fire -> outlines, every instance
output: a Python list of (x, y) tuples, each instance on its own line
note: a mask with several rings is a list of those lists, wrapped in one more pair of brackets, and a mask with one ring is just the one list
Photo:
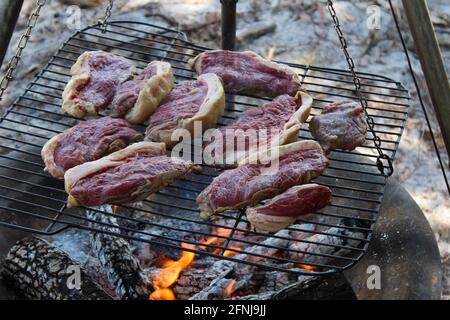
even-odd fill
[(225, 289), (225, 291), (227, 296), (231, 296), (233, 292), (233, 288), (235, 283), (236, 283), (236, 280), (234, 279), (232, 279), (229, 283)]
[(308, 271), (313, 271), (317, 269), (315, 266), (304, 264), (298, 264), (297, 267), (301, 268)]
[(158, 289), (153, 292), (150, 296), (150, 299), (153, 300), (176, 300), (175, 294), (174, 294), (173, 290), (169, 289), (170, 288), (167, 288), (163, 289)]
[[(163, 262), (163, 269), (153, 280), (153, 285), (156, 290), (150, 295), (150, 299), (155, 300), (175, 300), (175, 295), (169, 287), (175, 283), (179, 277), (181, 271), (190, 265), (194, 259), (195, 253), (187, 251), (182, 251), (182, 254), (179, 260), (174, 261), (169, 259)], [(195, 247), (193, 245), (182, 243), (182, 247), (185, 248), (194, 249)]]
[[(150, 296), (150, 300), (175, 300), (176, 298), (174, 292), (170, 287), (176, 282), (179, 277), (181, 272), (193, 262), (195, 257), (195, 253), (187, 251), (182, 251), (181, 257), (177, 260), (165, 259), (159, 263), (162, 270), (153, 278), (153, 286), (155, 290)], [(224, 241), (223, 237), (227, 237), (231, 233), (231, 229), (219, 228), (216, 231), (218, 236), (212, 236), (203, 241), (199, 248), (206, 250), (208, 249), (207, 245), (217, 244), (218, 245), (222, 245)], [(233, 286), (236, 280), (232, 280), (226, 289), (230, 296), (233, 291)], [(222, 256), (230, 256), (236, 254), (236, 252), (232, 250), (225, 250)], [(182, 248), (195, 249), (195, 246), (186, 243), (182, 243)], [(222, 249), (217, 248), (211, 251), (213, 254), (219, 254)], [(228, 248), (238, 250), (241, 248), (235, 246), (231, 246)]]
[[(223, 256), (231, 256), (237, 253), (236, 251), (231, 250), (225, 250)], [(239, 250), (240, 248), (236, 246), (229, 246), (230, 249), (232, 249)]]
[[(203, 243), (204, 245), (199, 247), (206, 251), (208, 249), (207, 245), (215, 244), (220, 245), (224, 242), (224, 238), (222, 237), (227, 237), (231, 234), (231, 229), (223, 228), (217, 228), (216, 232), (218, 236), (213, 236), (206, 239)], [(225, 250), (223, 254), (226, 257), (231, 256), (238, 253), (232, 250)], [(220, 254), (220, 253), (222, 249), (218, 248), (211, 250), (211, 253), (216, 254)], [(239, 250), (240, 248), (236, 246), (229, 246), (230, 249)]]

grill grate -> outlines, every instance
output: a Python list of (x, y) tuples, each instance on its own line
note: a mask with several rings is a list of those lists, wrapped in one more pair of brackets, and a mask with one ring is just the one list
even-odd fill
[[(8, 108), (0, 122), (0, 146), (5, 151), (0, 153), (0, 225), (47, 235), (55, 234), (67, 228), (76, 228), (107, 233), (150, 244), (155, 247), (193, 251), (203, 256), (230, 260), (268, 269), (303, 274), (322, 274), (340, 271), (356, 263), (366, 251), (379, 210), (387, 178), (379, 173), (375, 163), (376, 155), (372, 137), (368, 136), (365, 145), (352, 152), (336, 151), (330, 155), (331, 165), (315, 182), (328, 186), (334, 191), (332, 204), (318, 212), (310, 219), (300, 219), (296, 227), (289, 227), (289, 241), (304, 244), (300, 247), (280, 247), (278, 240), (287, 240), (285, 234), (267, 235), (250, 229), (243, 211), (222, 213), (205, 222), (200, 220), (195, 202), (196, 195), (219, 173), (217, 169), (204, 165), (203, 173), (189, 175), (186, 180), (180, 180), (148, 198), (138, 207), (122, 206), (115, 215), (120, 227), (108, 231), (108, 224), (88, 220), (84, 209), (67, 209), (63, 182), (44, 173), (40, 153), (41, 147), (52, 136), (74, 125), (77, 120), (61, 112), (61, 95), (65, 85), (70, 78), (69, 69), (81, 53), (87, 50), (100, 50), (113, 51), (134, 61), (140, 70), (153, 60), (165, 60), (172, 64), (177, 81), (194, 78), (195, 74), (186, 65), (187, 60), (207, 48), (190, 43), (183, 33), (146, 23), (115, 21), (109, 24), (107, 33), (103, 33), (98, 25), (88, 27), (76, 33), (68, 39), (12, 106)], [(375, 119), (375, 132), (382, 137), (382, 150), (393, 159), (406, 121), (409, 96), (401, 84), (386, 77), (367, 73), (359, 73), (362, 83), (362, 92), (368, 100), (369, 113)], [(318, 114), (323, 104), (343, 99), (356, 100), (349, 71), (288, 63), (299, 72), (303, 85), (314, 98), (312, 114)], [(261, 104), (265, 99), (240, 95), (227, 95), (225, 113), (218, 125), (229, 123), (242, 111)], [(308, 128), (303, 128), (300, 135), (301, 139), (311, 139)], [(312, 266), (313, 271), (299, 268), (299, 264)], [(99, 208), (94, 210), (101, 214), (112, 214)], [(209, 237), (217, 237), (218, 241), (204, 242)], [(246, 257), (230, 254), (246, 252)], [(271, 254), (271, 250), (280, 250), (281, 254)], [(182, 247), (183, 242), (193, 246)], [(292, 258), (293, 253), (302, 258)], [(143, 131), (146, 126), (137, 126)], [(257, 250), (245, 251), (250, 247)], [(332, 241), (321, 241), (325, 238)]]

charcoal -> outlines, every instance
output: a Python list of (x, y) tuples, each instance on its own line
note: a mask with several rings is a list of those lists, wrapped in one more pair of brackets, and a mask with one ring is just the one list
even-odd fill
[[(137, 257), (133, 255), (130, 245), (124, 238), (100, 232), (91, 232), (91, 243), (92, 249), (100, 261), (107, 275), (110, 282), (115, 289), (118, 298), (123, 299), (148, 299), (149, 288), (149, 283), (146, 279)], [(90, 223), (93, 228), (112, 233), (120, 234), (116, 218), (108, 214), (105, 214), (96, 210), (86, 210), (87, 217), (93, 221)], [(107, 212), (111, 214), (113, 209), (109, 206), (101, 206), (98, 210)]]
[[(50, 245), (47, 241), (37, 238), (26, 238), (17, 242), (10, 250), (4, 262), (2, 273), (5, 278), (18, 290), (27, 298), (31, 299), (46, 300), (108, 300), (112, 298), (102, 290), (99, 285), (90, 278), (82, 267), (74, 261), (64, 252)], [(72, 286), (72, 278), (77, 269), (80, 271), (79, 277), (80, 281), (78, 286), (75, 282)]]

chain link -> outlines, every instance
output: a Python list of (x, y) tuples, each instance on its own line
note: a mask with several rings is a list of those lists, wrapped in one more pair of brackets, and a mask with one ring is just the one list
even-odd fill
[(2, 99), (2, 97), (10, 82), (13, 78), (13, 74), (18, 65), (18, 63), (21, 58), (23, 49), (26, 47), (32, 31), (36, 24), (42, 8), (45, 4), (47, 0), (38, 0), (37, 5), (35, 9), (30, 16), (27, 22), (27, 26), (25, 32), (21, 36), (18, 42), (17, 48), (15, 53), (8, 63), (6, 73), (2, 78), (0, 82), (0, 102)]
[(372, 133), (374, 144), (377, 150), (378, 154), (376, 163), (377, 167), (382, 174), (385, 174), (385, 167), (383, 161), (387, 162), (389, 170), (385, 175), (389, 176), (393, 174), (393, 167), (391, 158), (388, 155), (384, 154), (381, 148), (381, 141), (380, 137), (376, 135), (374, 128), (375, 123), (373, 118), (368, 114), (367, 109), (368, 106), (367, 101), (363, 96), (360, 90), (361, 88), (361, 80), (357, 75), (355, 71), (355, 64), (348, 51), (347, 42), (341, 29), (340, 23), (333, 5), (333, 0), (327, 0), (327, 6), (333, 20), (336, 32), (339, 38), (340, 43), (346, 59), (350, 72), (351, 72), (356, 91), (357, 98), (359, 99), (365, 113), (366, 117), (367, 124), (370, 132)]
[(104, 33), (107, 31), (107, 27), (108, 21), (111, 16), (112, 10), (114, 4), (114, 0), (109, 0), (109, 2), (105, 10), (105, 13), (103, 19), (99, 19), (98, 21), (100, 24), (102, 33)]

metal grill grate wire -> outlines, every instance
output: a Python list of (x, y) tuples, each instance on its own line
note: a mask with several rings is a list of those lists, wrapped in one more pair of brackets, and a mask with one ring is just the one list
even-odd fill
[[(171, 185), (144, 201), (141, 208), (125, 205), (115, 214), (119, 222), (120, 235), (101, 228), (103, 232), (161, 247), (191, 251), (207, 256), (244, 263), (263, 268), (300, 274), (326, 274), (346, 269), (358, 261), (367, 249), (380, 207), (387, 178), (379, 173), (375, 163), (376, 156), (373, 140), (368, 136), (365, 145), (352, 152), (336, 151), (330, 155), (331, 165), (315, 182), (328, 186), (334, 191), (332, 204), (316, 213), (313, 220), (301, 218), (298, 223), (313, 224), (316, 230), (288, 228), (291, 232), (302, 236), (297, 241), (316, 247), (316, 250), (297, 251), (307, 258), (323, 257), (327, 263), (306, 263), (315, 267), (314, 272), (291, 267), (306, 261), (279, 256), (244, 251), (249, 247), (263, 247), (292, 253), (295, 249), (262, 244), (260, 239), (284, 237), (266, 234), (251, 230), (243, 212), (226, 212), (207, 222), (199, 220), (195, 197), (220, 171), (204, 164), (203, 173), (190, 176)], [(165, 60), (172, 64), (177, 82), (196, 77), (187, 65), (187, 60), (208, 49), (189, 42), (183, 33), (151, 24), (125, 21), (112, 21), (106, 33), (102, 33), (99, 25), (91, 26), (77, 32), (67, 40), (28, 86), (14, 104), (10, 106), (0, 120), (0, 146), (4, 151), (0, 153), (0, 225), (41, 234), (54, 234), (71, 227), (99, 232), (100, 223), (87, 219), (83, 210), (67, 209), (63, 182), (44, 173), (39, 150), (49, 138), (75, 124), (77, 120), (61, 112), (61, 95), (65, 85), (70, 78), (69, 70), (80, 54), (87, 50), (100, 50), (111, 51), (133, 60), (141, 70), (151, 60)], [(359, 73), (362, 83), (362, 92), (368, 100), (368, 110), (375, 120), (375, 131), (381, 138), (383, 151), (394, 159), (407, 116), (409, 98), (407, 90), (399, 83), (386, 77), (368, 73)], [(357, 101), (350, 72), (343, 70), (287, 63), (298, 71), (303, 85), (314, 98), (312, 115), (318, 114), (323, 104), (344, 99)], [(227, 95), (226, 112), (219, 122), (219, 126), (230, 122), (244, 110), (261, 104), (265, 99), (240, 95)], [(329, 243), (319, 243), (313, 235), (330, 236), (341, 241)], [(246, 260), (223, 254), (227, 252), (245, 253), (254, 258)], [(300, 134), (300, 139), (312, 139), (308, 129), (304, 127)], [(203, 243), (207, 237), (217, 237), (222, 242), (207, 244)], [(218, 227), (229, 231), (225, 236), (217, 234)], [(182, 242), (194, 245), (194, 249), (180, 247)], [(330, 227), (343, 232), (329, 234)], [(349, 245), (349, 240), (356, 240), (359, 246)], [(111, 213), (96, 210), (104, 215)], [(146, 126), (137, 126), (143, 131)], [(331, 250), (323, 251), (324, 246)]]

